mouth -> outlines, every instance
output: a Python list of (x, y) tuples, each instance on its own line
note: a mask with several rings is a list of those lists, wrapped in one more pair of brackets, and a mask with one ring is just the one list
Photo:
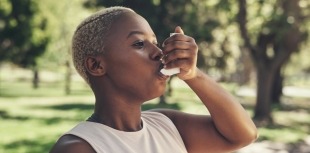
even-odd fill
[(165, 65), (161, 63), (159, 66), (159, 68), (157, 72), (159, 77), (162, 79), (163, 79), (167, 80), (170, 76), (165, 75), (160, 72), (161, 68), (162, 70), (164, 66)]

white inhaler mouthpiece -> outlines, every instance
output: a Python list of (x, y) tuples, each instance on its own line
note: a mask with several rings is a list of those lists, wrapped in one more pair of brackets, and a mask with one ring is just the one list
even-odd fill
[[(160, 70), (161, 73), (167, 76), (170, 76), (180, 73), (180, 68), (177, 68), (165, 69), (164, 68)], [(170, 33), (170, 37), (174, 35), (175, 34), (177, 33)]]

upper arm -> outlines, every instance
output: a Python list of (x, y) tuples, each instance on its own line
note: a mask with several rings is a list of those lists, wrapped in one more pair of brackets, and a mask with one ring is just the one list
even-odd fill
[(94, 149), (93, 149), (89, 143), (82, 139), (76, 136), (72, 135), (64, 135), (58, 140), (51, 150), (50, 153), (96, 153)]
[(179, 111), (169, 110), (154, 110), (154, 111), (162, 113), (172, 120), (178, 130), (189, 153), (201, 153), (210, 152), (214, 153), (221, 152), (221, 153), (226, 152), (230, 152), (241, 147), (232, 143), (227, 140), (219, 133), (214, 124), (211, 117), (207, 115), (196, 115), (184, 113)]

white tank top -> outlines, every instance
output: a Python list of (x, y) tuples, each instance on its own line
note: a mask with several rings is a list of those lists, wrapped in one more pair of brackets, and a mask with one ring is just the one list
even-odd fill
[(171, 120), (163, 114), (155, 112), (142, 112), (141, 116), (143, 124), (143, 126), (141, 130), (134, 132), (126, 132), (117, 130), (105, 125), (97, 123), (85, 121), (80, 123), (66, 134), (69, 134), (77, 136), (83, 139), (89, 143), (97, 153), (187, 153), (185, 146), (181, 137), (177, 129)]

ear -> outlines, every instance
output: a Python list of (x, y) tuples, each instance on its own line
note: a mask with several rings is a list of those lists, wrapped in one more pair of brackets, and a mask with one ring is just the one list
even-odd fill
[(85, 63), (86, 70), (90, 75), (95, 76), (101, 76), (105, 74), (106, 70), (104, 59), (100, 56), (92, 57), (94, 56), (90, 56), (86, 58)]

